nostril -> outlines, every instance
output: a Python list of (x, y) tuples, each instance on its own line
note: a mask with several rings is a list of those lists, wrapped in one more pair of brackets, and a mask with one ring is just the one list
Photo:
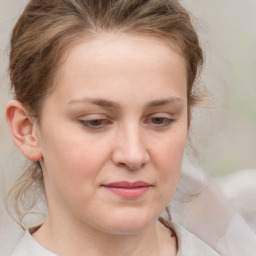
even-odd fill
[(146, 164), (144, 163), (138, 165), (134, 165), (125, 163), (119, 163), (118, 165), (123, 168), (125, 168), (132, 171), (137, 170), (141, 168)]
[(137, 170), (142, 168), (147, 163), (150, 161), (149, 151), (145, 145), (143, 141), (141, 136), (139, 136), (139, 134), (134, 132), (130, 132), (128, 135), (122, 134), (117, 142), (114, 146), (112, 153), (112, 160), (115, 165), (121, 168), (124, 168), (128, 170)]

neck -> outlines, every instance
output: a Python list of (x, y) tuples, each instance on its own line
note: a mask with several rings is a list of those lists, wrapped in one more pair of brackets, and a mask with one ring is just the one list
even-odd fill
[(57, 223), (55, 220), (53, 223), (49, 217), (39, 230), (33, 234), (34, 238), (44, 247), (57, 255), (71, 255), (78, 256), (82, 255), (105, 256), (132, 256), (151, 256), (161, 255), (160, 251), (162, 234), (161, 230), (155, 222), (143, 231), (128, 235), (112, 234), (101, 232), (91, 227), (87, 227), (82, 229), (73, 224), (70, 226)]

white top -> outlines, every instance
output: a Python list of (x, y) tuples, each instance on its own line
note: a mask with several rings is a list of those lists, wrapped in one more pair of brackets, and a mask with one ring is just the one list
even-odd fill
[[(171, 225), (175, 232), (177, 236), (178, 245), (178, 249), (177, 256), (221, 256), (209, 246), (187, 230), (183, 227), (178, 224), (171, 222)], [(17, 245), (12, 255), (13, 256), (56, 256), (56, 255), (42, 247), (32, 236), (28, 230), (27, 230)]]

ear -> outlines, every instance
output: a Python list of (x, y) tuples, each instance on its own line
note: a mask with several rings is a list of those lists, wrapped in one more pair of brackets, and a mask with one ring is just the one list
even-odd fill
[(6, 110), (6, 118), (12, 138), (15, 143), (18, 147), (24, 156), (30, 160), (34, 161), (38, 161), (42, 158), (42, 154), (39, 146), (38, 135), (38, 127), (35, 119), (28, 115), (25, 108), (18, 100), (13, 100), (8, 103)]

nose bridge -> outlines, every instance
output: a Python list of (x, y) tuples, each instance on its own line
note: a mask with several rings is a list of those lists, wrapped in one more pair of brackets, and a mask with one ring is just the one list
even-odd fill
[(147, 150), (145, 137), (143, 136), (142, 127), (138, 123), (134, 121), (120, 127), (118, 133), (118, 137), (116, 142), (115, 155), (115, 162), (119, 164), (124, 165), (130, 169), (135, 169), (139, 168), (146, 163), (149, 159), (148, 151)]
[(136, 124), (130, 124), (129, 126), (127, 125), (124, 129), (124, 147), (127, 147), (127, 154), (133, 156), (133, 155), (135, 156), (138, 154), (142, 154), (145, 149), (145, 143), (144, 139), (142, 135), (141, 128)]

